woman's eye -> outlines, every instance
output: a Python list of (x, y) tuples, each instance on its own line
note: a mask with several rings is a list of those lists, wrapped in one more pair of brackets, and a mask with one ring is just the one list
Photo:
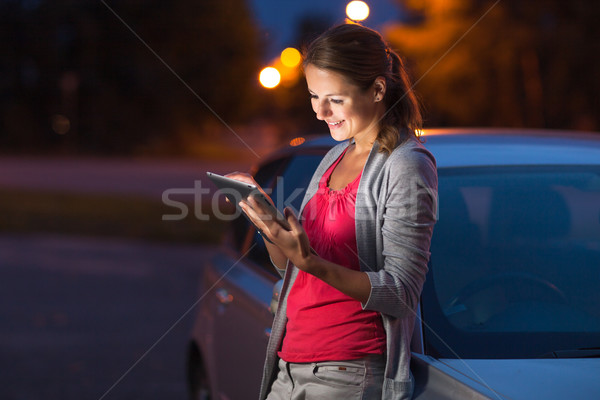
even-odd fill
[(310, 100), (313, 100), (318, 98), (316, 95), (312, 94), (309, 95)]
[(337, 99), (331, 99), (331, 102), (335, 104), (342, 104), (343, 102), (343, 100)]

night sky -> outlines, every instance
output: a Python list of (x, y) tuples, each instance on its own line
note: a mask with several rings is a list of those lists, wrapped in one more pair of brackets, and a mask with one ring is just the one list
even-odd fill
[[(306, 15), (318, 15), (327, 16), (334, 24), (344, 22), (346, 6), (350, 0), (249, 0), (249, 4), (253, 11), (256, 19), (260, 26), (268, 44), (266, 55), (267, 59), (271, 59), (286, 47), (294, 45), (295, 33), (299, 20)], [(399, 20), (401, 15), (400, 8), (395, 0), (366, 0), (370, 8), (370, 15), (362, 24), (378, 30), (386, 22)]]

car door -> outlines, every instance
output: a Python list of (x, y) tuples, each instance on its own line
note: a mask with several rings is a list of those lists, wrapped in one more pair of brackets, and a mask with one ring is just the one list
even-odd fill
[(220, 254), (213, 261), (212, 276), (208, 276), (206, 281), (214, 286), (210, 299), (210, 310), (213, 321), (213, 349), (215, 360), (218, 398), (225, 399), (237, 399), (252, 398), (258, 395), (264, 357), (272, 320), (272, 316), (269, 310), (270, 294), (277, 278), (260, 272), (251, 260), (235, 259), (234, 255)]

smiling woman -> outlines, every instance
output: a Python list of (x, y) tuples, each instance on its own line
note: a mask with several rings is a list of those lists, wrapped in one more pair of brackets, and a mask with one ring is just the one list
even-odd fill
[(318, 119), (327, 123), (333, 138), (337, 141), (341, 141), (354, 138), (357, 147), (367, 144), (366, 148), (370, 150), (370, 143), (373, 137), (376, 137), (379, 129), (379, 121), (385, 112), (385, 107), (381, 101), (385, 90), (385, 80), (381, 77), (377, 78), (371, 90), (363, 90), (357, 86), (348, 84), (343, 75), (326, 69), (320, 69), (310, 64), (305, 67), (305, 73), (311, 100), (312, 107)]
[[(297, 218), (292, 209), (286, 208), (285, 214), (291, 229), (285, 229), (268, 216), (265, 207), (250, 198), (240, 202), (241, 209), (266, 238), (264, 243), (274, 267), (284, 278), (277, 310), (270, 335), (260, 397), (267, 400), (313, 398), (408, 399), (413, 395), (413, 379), (409, 370), (410, 350), (410, 333), (415, 320), (415, 311), (427, 269), (430, 242), (435, 220), (437, 177), (434, 157), (425, 149), (416, 134), (421, 125), (420, 111), (400, 57), (389, 48), (379, 33), (356, 24), (334, 26), (320, 36), (304, 51), (303, 65), (312, 107), (318, 119), (327, 123), (332, 138), (341, 143), (332, 149), (319, 164), (309, 184)], [(259, 186), (250, 175), (234, 173), (227, 176)]]

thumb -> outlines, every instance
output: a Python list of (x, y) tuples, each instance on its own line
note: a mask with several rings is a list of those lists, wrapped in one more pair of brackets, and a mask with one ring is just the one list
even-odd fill
[(284, 215), (286, 219), (292, 228), (292, 231), (298, 231), (302, 229), (302, 227), (296, 216), (295, 216), (293, 212), (289, 207), (285, 207), (284, 210)]
[(287, 207), (284, 210), (284, 214), (286, 218), (292, 229), (291, 231), (298, 237), (301, 252), (303, 257), (307, 257), (312, 250), (310, 246), (309, 240), (301, 224), (297, 218), (294, 214), (292, 210)]

